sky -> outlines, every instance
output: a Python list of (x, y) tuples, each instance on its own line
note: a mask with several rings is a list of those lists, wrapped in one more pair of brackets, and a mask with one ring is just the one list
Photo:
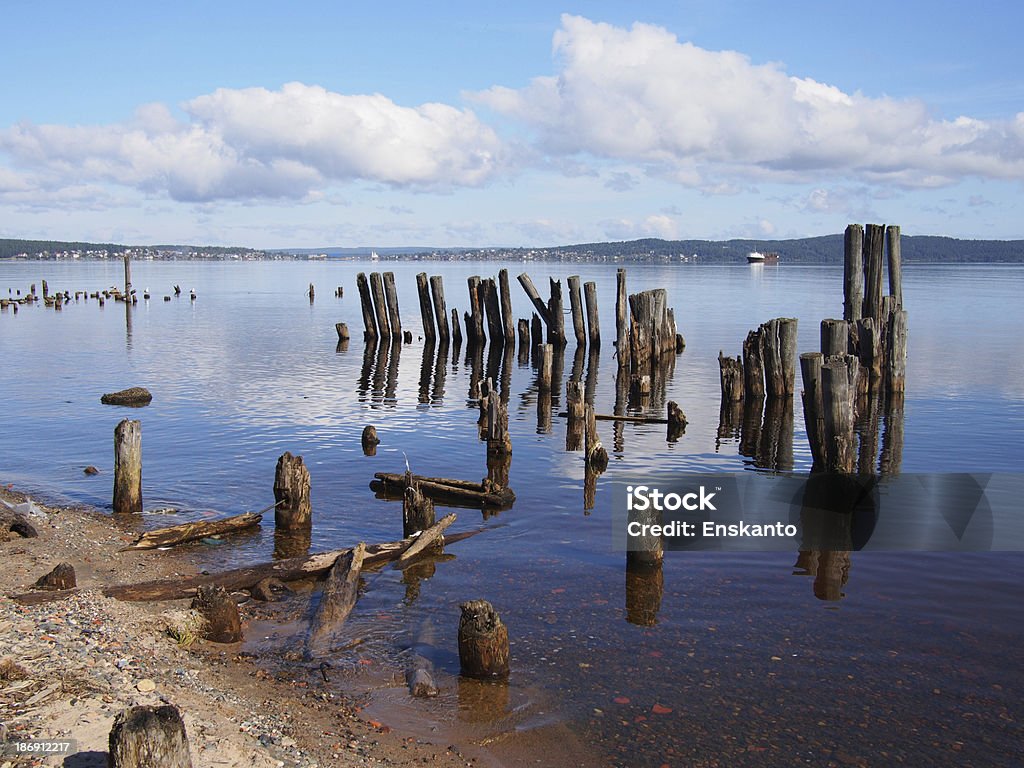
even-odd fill
[(1024, 25), (1024, 5), (1014, 2), (736, 2), (725, 0), (618, 2), (303, 2), (130, 3), (2, 0), (4, 40), (0, 73), (0, 237), (151, 244), (184, 243), (270, 248), (348, 246), (541, 246), (650, 237), (673, 239), (786, 238), (841, 233), (850, 222), (900, 224), (904, 233), (999, 239), (1024, 239), (1024, 75), (1017, 38)]

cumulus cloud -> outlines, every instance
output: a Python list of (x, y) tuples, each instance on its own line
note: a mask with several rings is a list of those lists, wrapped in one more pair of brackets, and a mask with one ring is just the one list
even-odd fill
[(641, 238), (679, 239), (679, 227), (677, 222), (670, 216), (663, 214), (653, 214), (638, 220), (626, 218), (607, 220), (600, 223), (606, 236), (614, 240), (627, 240)]
[(434, 103), (406, 108), (381, 95), (345, 95), (301, 83), (290, 83), (275, 91), (262, 88), (221, 89), (182, 104), (186, 120), (177, 120), (163, 104), (142, 106), (131, 121), (112, 125), (82, 126), (19, 124), (0, 132), (0, 148), (12, 161), (70, 185), (84, 180), (110, 182), (167, 194), (179, 201), (269, 198), (301, 199), (332, 181), (366, 180), (400, 187), (435, 188), (481, 185), (498, 171), (503, 145), (492, 128), (481, 123), (472, 111)]
[(552, 155), (587, 155), (646, 164), (648, 172), (688, 185), (710, 188), (708, 178), (720, 175), (783, 181), (806, 181), (837, 173), (868, 180), (927, 187), (947, 184), (963, 176), (1024, 179), (1024, 112), (1009, 121), (984, 121), (963, 117), (950, 121), (933, 119), (922, 102), (845, 93), (834, 86), (787, 74), (779, 63), (757, 64), (735, 51), (709, 51), (679, 40), (664, 28), (640, 23), (626, 29), (566, 14), (553, 42), (557, 75), (536, 78), (521, 90), (497, 86), (471, 96), (481, 104), (532, 127), (543, 150)]

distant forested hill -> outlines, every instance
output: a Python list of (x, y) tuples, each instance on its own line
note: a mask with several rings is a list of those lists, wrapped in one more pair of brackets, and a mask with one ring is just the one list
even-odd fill
[(102, 243), (69, 242), (13, 239), (0, 239), (0, 258), (9, 258), (23, 253), (33, 257), (41, 253), (103, 251), (121, 253), (127, 247), (122, 245)]

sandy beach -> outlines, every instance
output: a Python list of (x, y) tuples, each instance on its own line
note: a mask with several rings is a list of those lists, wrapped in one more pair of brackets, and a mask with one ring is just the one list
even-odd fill
[[(428, 763), (442, 766), (498, 764), (468, 748), (404, 736), (380, 721), (361, 717), (359, 703), (332, 686), (318, 685), (316, 676), (300, 680), (272, 674), (230, 645), (206, 642), (178, 643), (168, 632), (189, 612), (188, 602), (128, 603), (101, 596), (98, 586), (196, 574), (198, 569), (187, 549), (160, 551), (120, 551), (136, 536), (96, 510), (37, 506), (40, 514), (31, 518), (39, 537), (26, 539), (14, 534), (0, 544), (0, 722), (8, 740), (40, 739), (75, 740), (76, 753), (60, 757), (20, 758), (3, 755), (0, 767), (23, 765), (107, 766), (108, 734), (117, 712), (133, 705), (174, 704), (183, 712), (194, 766), (231, 767), (407, 765)], [(79, 589), (73, 596), (35, 605), (21, 605), (10, 597), (30, 590), (35, 581), (63, 561), (74, 566)], [(25, 498), (7, 488), (1, 496), (13, 504)], [(246, 605), (242, 605), (243, 628), (248, 624)]]

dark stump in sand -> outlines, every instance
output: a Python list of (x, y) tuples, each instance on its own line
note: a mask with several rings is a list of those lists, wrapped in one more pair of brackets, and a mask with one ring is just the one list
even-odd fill
[(232, 643), (241, 641), (243, 637), (237, 604), (222, 586), (203, 586), (198, 588), (192, 607), (199, 611), (208, 624), (204, 635), (207, 640), (220, 643)]
[(134, 407), (141, 407), (149, 404), (152, 400), (152, 395), (147, 389), (140, 387), (133, 387), (117, 392), (104, 394), (101, 398), (101, 403), (106, 404)]
[(135, 706), (118, 713), (109, 735), (109, 748), (108, 767), (113, 768), (192, 768), (185, 726), (179, 710), (173, 705), (157, 706)]
[(59, 564), (49, 573), (41, 577), (35, 582), (35, 586), (40, 589), (49, 590), (56, 590), (71, 589), (76, 587), (76, 576), (74, 568), (71, 564), (65, 562)]

